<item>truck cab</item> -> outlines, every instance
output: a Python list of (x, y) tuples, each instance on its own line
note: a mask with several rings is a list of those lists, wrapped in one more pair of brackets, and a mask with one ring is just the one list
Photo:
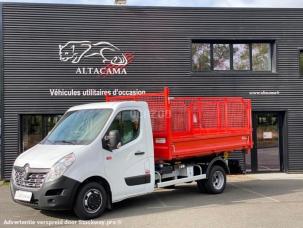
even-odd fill
[(63, 210), (74, 209), (79, 218), (92, 218), (100, 215), (111, 202), (117, 202), (130, 197), (148, 193), (154, 191), (154, 161), (152, 132), (148, 106), (146, 102), (103, 102), (77, 106), (69, 109), (50, 133), (42, 142), (21, 154), (15, 161), (12, 173), (11, 190), (12, 197), (16, 202), (24, 204), (40, 209), (59, 209)]

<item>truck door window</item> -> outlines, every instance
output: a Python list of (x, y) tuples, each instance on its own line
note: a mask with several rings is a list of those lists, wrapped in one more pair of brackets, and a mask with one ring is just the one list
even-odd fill
[(105, 138), (108, 136), (110, 131), (117, 130), (119, 133), (120, 137), (120, 141), (117, 146), (117, 148), (113, 148), (111, 149), (116, 149), (134, 140), (138, 137), (140, 129), (140, 112), (137, 110), (125, 110), (127, 111), (122, 111), (119, 113), (117, 115), (110, 126), (106, 134)]

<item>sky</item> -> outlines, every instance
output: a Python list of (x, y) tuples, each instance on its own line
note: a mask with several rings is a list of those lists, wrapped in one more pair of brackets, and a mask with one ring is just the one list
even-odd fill
[[(127, 0), (127, 5), (136, 6), (171, 6), (200, 7), (264, 7), (287, 8), (303, 8), (303, 0)], [(80, 4), (103, 5), (113, 5), (115, 0), (0, 0), (0, 2), (23, 2), (46, 3), (53, 3), (76, 4)]]

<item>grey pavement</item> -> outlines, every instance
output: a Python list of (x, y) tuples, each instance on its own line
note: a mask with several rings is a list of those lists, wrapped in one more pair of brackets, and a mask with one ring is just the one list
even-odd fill
[[(48, 212), (36, 210), (14, 203), (10, 198), (8, 184), (3, 184), (0, 188), (0, 227), (48, 227), (57, 223), (56, 227), (66, 227), (70, 223), (74, 227), (125, 227), (129, 228), (136, 227), (196, 227), (231, 227), (235, 228), (252, 227), (273, 227), (278, 228), (303, 227), (303, 174), (289, 174), (280, 173), (276, 174), (237, 175), (228, 177), (228, 183), (225, 192), (219, 195), (198, 194), (195, 183), (177, 186), (175, 189), (164, 189), (158, 190), (154, 193), (147, 195), (130, 199), (114, 204), (113, 210), (107, 212), (101, 217), (97, 219), (89, 221), (78, 221), (76, 217), (70, 212)], [(32, 225), (13, 225), (10, 223), (20, 223), (21, 221)]]

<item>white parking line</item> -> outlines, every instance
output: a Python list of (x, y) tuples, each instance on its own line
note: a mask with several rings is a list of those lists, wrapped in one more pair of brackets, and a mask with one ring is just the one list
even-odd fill
[(231, 185), (237, 188), (247, 192), (252, 193), (259, 196), (263, 198), (265, 198), (274, 202), (275, 202), (279, 203), (280, 201), (269, 196), (267, 196), (261, 193), (254, 191), (250, 189), (238, 186), (232, 183), (228, 183)]

